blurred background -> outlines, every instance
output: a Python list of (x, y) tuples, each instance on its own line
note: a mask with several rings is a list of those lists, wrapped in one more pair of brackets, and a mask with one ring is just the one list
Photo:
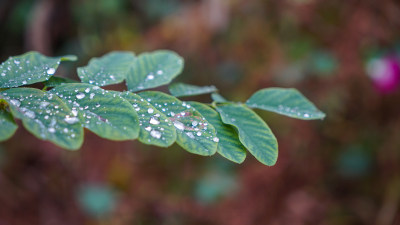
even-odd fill
[[(199, 85), (216, 85), (224, 96), (233, 101), (244, 101), (258, 89), (269, 87), (293, 87), (299, 90), (328, 115), (324, 121), (301, 121), (257, 110), (277, 136), (279, 144), (279, 158), (276, 166), (268, 167), (257, 162), (250, 154), (243, 164), (237, 165), (218, 156), (204, 157), (189, 154), (176, 145), (167, 149), (143, 145), (137, 141), (115, 142), (104, 140), (86, 130), (83, 148), (78, 151), (67, 151), (35, 138), (20, 126), (15, 136), (0, 145), (0, 225), (107, 224), (218, 224), (241, 225), (265, 224), (278, 225), (325, 224), (376, 224), (381, 225), (400, 224), (400, 60), (400, 2), (393, 0), (280, 0), (22, 0), (0, 0), (0, 61), (4, 61), (10, 56), (33, 50), (52, 56), (75, 53), (80, 59), (74, 63), (65, 63), (56, 75), (77, 79), (74, 67), (86, 65), (90, 58), (100, 56), (112, 50), (129, 50), (138, 53), (160, 49), (173, 49), (185, 58), (185, 69), (178, 81)], [(192, 99), (210, 103), (209, 96), (200, 96)]]

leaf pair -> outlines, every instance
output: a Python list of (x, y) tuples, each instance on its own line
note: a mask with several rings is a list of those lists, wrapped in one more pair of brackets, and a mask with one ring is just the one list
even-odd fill
[(123, 51), (110, 53), (98, 58), (92, 58), (87, 66), (78, 68), (78, 75), (82, 82), (102, 86), (120, 83), (125, 79), (129, 91), (135, 92), (136, 91), (153, 88), (166, 84), (172, 81), (176, 76), (180, 74), (183, 68), (183, 60), (180, 56), (173, 52), (165, 50), (161, 50), (148, 53), (143, 53), (136, 57), (133, 53)]

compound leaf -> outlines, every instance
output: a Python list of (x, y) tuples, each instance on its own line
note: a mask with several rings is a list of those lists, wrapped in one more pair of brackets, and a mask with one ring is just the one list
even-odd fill
[(177, 54), (171, 51), (165, 50), (160, 50), (149, 53), (143, 53), (138, 56), (130, 72), (127, 76), (126, 81), (127, 87), (128, 85), (128, 90), (133, 92), (156, 87), (170, 83), (172, 79), (181, 73), (184, 64), (184, 60)]
[(11, 112), (13, 116), (22, 120), (24, 127), (38, 138), (44, 140), (48, 140), (63, 148), (70, 149), (78, 149), (81, 145), (83, 141), (83, 130), (79, 121), (73, 114), (69, 108), (64, 104), (62, 100), (53, 94), (41, 91), (37, 89), (29, 88), (13, 88), (0, 93), (0, 97), (6, 100), (9, 104)]
[(13, 136), (18, 127), (12, 117), (10, 113), (5, 110), (0, 109), (0, 141), (4, 141), (8, 139)]
[(217, 91), (217, 88), (214, 86), (197, 86), (188, 84), (180, 83), (174, 83), (169, 86), (169, 90), (172, 95), (176, 97), (189, 96), (199, 95), (203, 94), (212, 93)]
[(224, 157), (236, 163), (241, 163), (245, 160), (246, 156), (246, 150), (239, 140), (237, 133), (234, 128), (229, 125), (224, 124), (221, 119), (219, 113), (210, 107), (204, 104), (196, 102), (189, 102), (191, 106), (192, 106), (204, 116), (206, 120), (212, 124), (216, 130), (216, 134), (219, 139), (218, 147), (217, 152)]
[(122, 51), (116, 51), (107, 54), (99, 58), (92, 58), (87, 66), (77, 68), (78, 74), (82, 82), (100, 86), (110, 85), (122, 82), (126, 77), (130, 70), (135, 60), (135, 56), (132, 52)]
[(219, 112), (224, 123), (232, 125), (237, 128), (239, 134), (239, 138), (241, 142), (257, 160), (264, 164), (271, 166), (275, 164), (278, 156), (278, 146), (277, 141), (274, 135), (266, 123), (255, 113), (250, 109), (243, 105), (240, 105), (229, 103), (217, 106), (217, 111)]
[(139, 122), (137, 114), (131, 104), (118, 95), (92, 85), (78, 83), (80, 84), (66, 84), (58, 86), (51, 90), (50, 92), (57, 95), (65, 102), (82, 124), (86, 128), (97, 134), (98, 136), (113, 140), (129, 140), (137, 138), (139, 133)]
[(267, 88), (258, 91), (249, 98), (246, 103), (249, 107), (270, 111), (287, 116), (299, 119), (307, 120), (322, 119), (325, 117), (325, 114), (316, 108), (312, 102), (311, 102), (298, 91), (296, 89), (276, 88)]
[(214, 127), (196, 110), (188, 104), (179, 100), (174, 97), (161, 92), (151, 91), (138, 93), (140, 96), (149, 102), (170, 119), (176, 129), (177, 135), (177, 143), (183, 148), (189, 152), (196, 154), (207, 156), (215, 154), (219, 140), (216, 135)]
[(5, 88), (18, 87), (23, 85), (27, 85), (48, 80), (56, 71), (61, 61), (76, 61), (76, 56), (49, 57), (43, 55), (37, 52), (29, 52), (22, 55), (18, 56), (11, 57), (0, 65), (0, 88)]
[(155, 107), (138, 95), (130, 92), (125, 92), (120, 94), (120, 96), (127, 100), (134, 107), (137, 112), (139, 118), (140, 126), (139, 139), (142, 143), (154, 145), (162, 147), (167, 147), (173, 144), (176, 140), (176, 132), (175, 128), (170, 120), (162, 113)]

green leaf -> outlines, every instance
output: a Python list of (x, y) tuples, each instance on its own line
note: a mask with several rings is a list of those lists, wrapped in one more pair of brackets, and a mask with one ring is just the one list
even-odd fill
[(131, 104), (115, 93), (113, 94), (96, 86), (88, 84), (82, 84), (66, 84), (58, 86), (49, 91), (63, 99), (63, 100), (77, 117), (84, 127), (95, 133), (101, 137), (113, 140), (129, 140), (137, 138), (139, 133), (139, 122), (137, 114)]
[(18, 127), (12, 117), (10, 113), (5, 110), (0, 109), (0, 141), (4, 141), (8, 139), (13, 136)]
[(127, 92), (123, 92), (120, 96), (127, 100), (134, 107), (138, 114), (139, 118), (140, 126), (139, 139), (142, 143), (154, 145), (162, 147), (167, 147), (173, 144), (176, 140), (176, 131), (171, 121), (162, 113), (156, 108), (148, 102), (138, 95), (133, 93)]
[(217, 90), (215, 86), (198, 86), (181, 83), (174, 83), (169, 86), (169, 90), (172, 95), (176, 97), (189, 96), (199, 95), (204, 94), (216, 92)]
[(211, 97), (213, 100), (214, 101), (218, 103), (219, 103), (230, 102), (224, 98), (224, 97), (217, 93), (213, 93), (212, 92)]
[(280, 114), (299, 119), (307, 120), (322, 119), (325, 117), (325, 114), (317, 109), (312, 102), (311, 102), (295, 89), (275, 88), (267, 88), (258, 91), (252, 95), (250, 99), (248, 99), (246, 103), (249, 107), (261, 109), (274, 112)]
[(201, 114), (188, 104), (179, 100), (174, 97), (161, 92), (151, 91), (138, 93), (140, 96), (149, 102), (170, 119), (176, 129), (177, 135), (177, 143), (186, 150), (192, 153), (207, 156), (212, 155), (216, 152), (219, 139), (216, 136), (214, 127), (208, 122), (204, 118)]
[(189, 102), (191, 106), (192, 106), (204, 116), (206, 120), (212, 124), (216, 130), (216, 134), (219, 139), (218, 147), (217, 152), (224, 157), (236, 163), (241, 163), (245, 160), (246, 156), (246, 150), (239, 140), (237, 133), (234, 128), (230, 126), (223, 123), (219, 115), (220, 114), (210, 107), (204, 104), (196, 102)]
[(50, 80), (45, 81), (44, 84), (46, 87), (55, 87), (63, 84), (70, 83), (78, 83), (78, 81), (67, 78), (59, 77), (58, 77), (53, 76), (48, 79)]
[(184, 60), (177, 54), (171, 51), (163, 50), (147, 53), (143, 53), (139, 55), (126, 79), (127, 86), (129, 91), (133, 92), (146, 89), (153, 88), (170, 83), (173, 78), (180, 74), (183, 68), (184, 64)]
[(27, 85), (48, 80), (56, 71), (61, 61), (72, 61), (76, 60), (76, 56), (49, 57), (43, 55), (37, 52), (29, 52), (19, 56), (11, 57), (0, 65), (0, 88), (18, 87), (23, 85)]
[(103, 86), (122, 82), (126, 77), (135, 61), (135, 56), (132, 52), (120, 51), (116, 51), (107, 54), (99, 58), (94, 58), (90, 60), (88, 65), (84, 67), (79, 67), (77, 70), (80, 78), (82, 82), (91, 84), (99, 86)]
[(70, 149), (78, 149), (81, 145), (83, 141), (83, 130), (80, 123), (67, 106), (63, 102), (63, 101), (53, 94), (44, 92), (37, 89), (29, 88), (13, 88), (0, 93), (0, 97), (6, 100), (9, 104), (11, 112), (13, 116), (22, 120), (24, 127), (38, 138), (44, 140), (48, 140), (63, 148)]
[(235, 126), (238, 130), (239, 134), (239, 138), (242, 143), (257, 160), (266, 165), (272, 166), (276, 163), (278, 155), (278, 146), (277, 141), (274, 135), (266, 123), (255, 113), (250, 109), (243, 105), (239, 105), (228, 103), (223, 105), (217, 106), (217, 110), (220, 114), (223, 122)]

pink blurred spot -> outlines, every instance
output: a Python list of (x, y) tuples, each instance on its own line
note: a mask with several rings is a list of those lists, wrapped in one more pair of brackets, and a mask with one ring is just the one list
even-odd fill
[(386, 57), (374, 59), (368, 62), (367, 67), (367, 74), (372, 80), (376, 88), (380, 93), (384, 94), (388, 94), (396, 91), (400, 83), (400, 61), (396, 57), (390, 56)]

